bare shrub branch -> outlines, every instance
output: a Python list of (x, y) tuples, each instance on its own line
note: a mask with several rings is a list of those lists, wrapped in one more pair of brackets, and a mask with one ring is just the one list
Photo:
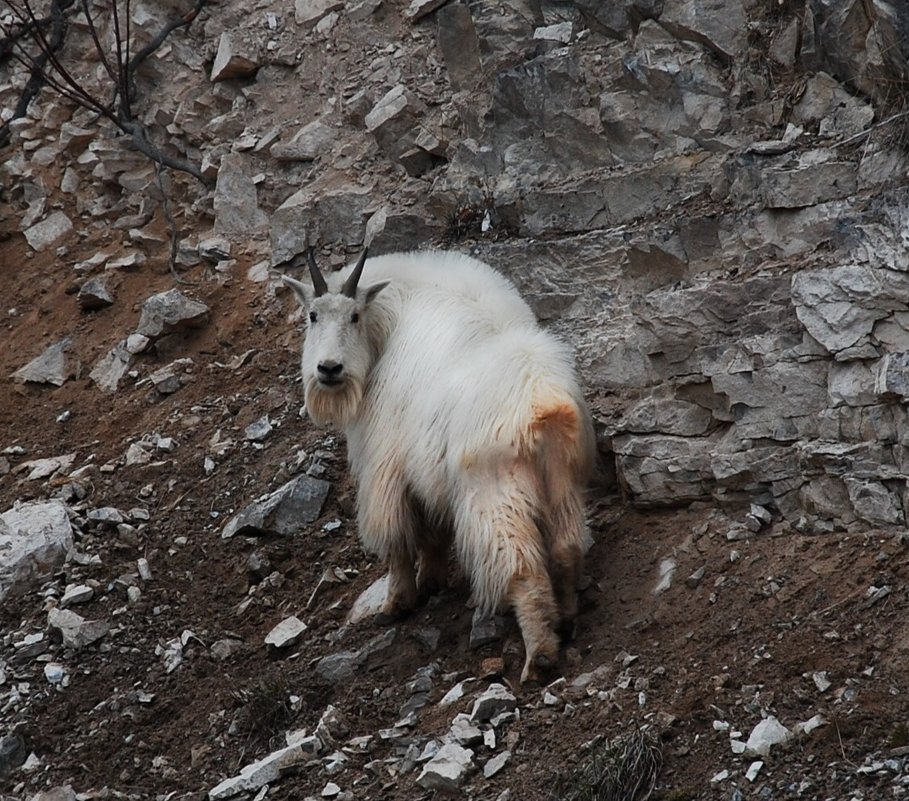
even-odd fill
[[(74, 5), (75, 0), (52, 0), (49, 20), (38, 19), (30, 0), (1, 0), (19, 20), (20, 30), (6, 40), (11, 56), (30, 69), (30, 78), (12, 119), (24, 116), (31, 101), (44, 85), (81, 106), (106, 118), (131, 139), (137, 149), (157, 164), (188, 173), (205, 185), (212, 184), (197, 166), (184, 159), (168, 155), (151, 140), (144, 125), (133, 116), (132, 105), (136, 98), (135, 73), (140, 64), (160, 47), (171, 32), (192, 23), (207, 0), (195, 0), (193, 7), (185, 14), (170, 21), (135, 55), (131, 56), (131, 0), (115, 0), (111, 4), (111, 17), (115, 41), (115, 64), (104, 46), (86, 0), (82, 0), (78, 9), (84, 15), (95, 50), (113, 86), (111, 102), (105, 103), (84, 87), (58, 56), (66, 35), (65, 11)], [(9, 123), (0, 126), (0, 146), (9, 141)], [(31, 52), (25, 45), (26, 40), (35, 46), (36, 53)]]

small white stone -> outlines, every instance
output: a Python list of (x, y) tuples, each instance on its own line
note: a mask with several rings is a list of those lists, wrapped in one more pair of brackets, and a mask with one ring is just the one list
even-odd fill
[(333, 798), (341, 793), (341, 788), (336, 784), (332, 782), (328, 782), (322, 791), (320, 795), (324, 798)]
[(483, 770), (484, 777), (488, 779), (492, 777), (502, 770), (510, 759), (511, 757), (511, 752), (506, 750), (491, 759), (484, 765)]
[(812, 674), (812, 678), (817, 689), (822, 693), (830, 689), (832, 685), (828, 678), (826, 671), (817, 671)]
[[(389, 576), (386, 574), (361, 593), (354, 603), (347, 617), (347, 623), (354, 624), (373, 616), (380, 612), (385, 602), (387, 595)], [(445, 699), (443, 698), (441, 704), (445, 706)]]
[(273, 427), (267, 415), (247, 426), (244, 432), (245, 437), (248, 441), (259, 442), (265, 439), (272, 431)]
[(754, 782), (762, 768), (764, 764), (763, 761), (754, 761), (749, 767), (744, 777), (750, 782)]
[(139, 575), (144, 581), (152, 581), (152, 573), (147, 559), (143, 557), (137, 560), (137, 567)]
[(571, 41), (572, 33), (572, 22), (562, 22), (551, 25), (536, 28), (534, 32), (533, 38), (537, 40), (545, 40), (554, 41), (563, 44), (567, 44)]
[(474, 703), (470, 716), (472, 722), (484, 722), (505, 712), (511, 712), (517, 708), (517, 700), (513, 694), (502, 685), (497, 683), (491, 685)]
[(677, 568), (677, 561), (670, 557), (662, 560), (659, 566), (659, 574), (657, 582), (653, 589), (653, 594), (658, 595), (666, 591), (671, 587), (674, 574)]
[(463, 783), (468, 775), (474, 768), (473, 761), (473, 752), (454, 743), (449, 743), (442, 747), (430, 762), (426, 764), (417, 780), (417, 784), (424, 789), (435, 790), (451, 793), (456, 791)]
[(285, 648), (290, 646), (297, 642), (302, 635), (307, 629), (307, 625), (294, 616), (287, 618), (273, 628), (265, 638), (265, 644), (277, 648)]
[(63, 608), (75, 604), (84, 603), (90, 600), (94, 594), (94, 588), (83, 584), (78, 585), (70, 584), (66, 588), (64, 593), (60, 600), (60, 606)]
[(64, 666), (58, 663), (49, 663), (44, 666), (44, 673), (48, 682), (53, 685), (58, 685), (63, 683), (66, 674)]
[(794, 728), (795, 733), (798, 734), (810, 735), (817, 729), (827, 725), (826, 719), (820, 714), (816, 714), (807, 721), (798, 723)]
[(143, 352), (149, 347), (151, 340), (147, 337), (141, 334), (134, 333), (127, 337), (125, 346), (128, 353), (133, 354), (138, 354)]
[(729, 776), (729, 771), (725, 769), (713, 775), (710, 779), (710, 784), (718, 784), (726, 780)]
[(136, 586), (130, 586), (127, 590), (127, 596), (129, 603), (136, 604), (140, 599), (142, 594), (140, 588)]
[(746, 754), (750, 756), (767, 756), (773, 746), (784, 744), (792, 737), (792, 733), (773, 716), (769, 716), (755, 726), (750, 735), (746, 744)]

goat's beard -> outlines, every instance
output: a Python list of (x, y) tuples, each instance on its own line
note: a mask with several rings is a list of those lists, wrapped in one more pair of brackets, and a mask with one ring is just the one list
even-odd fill
[(306, 380), (304, 397), (308, 414), (316, 425), (321, 427), (330, 426), (344, 428), (356, 417), (363, 395), (363, 385), (360, 380), (349, 377), (340, 385), (325, 387), (314, 377)]

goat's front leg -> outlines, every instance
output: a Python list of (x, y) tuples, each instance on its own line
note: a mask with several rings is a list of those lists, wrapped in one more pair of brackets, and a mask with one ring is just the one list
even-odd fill
[(396, 545), (392, 547), (388, 561), (389, 572), (388, 591), (386, 599), (380, 612), (375, 619), (379, 625), (387, 625), (404, 617), (416, 607), (418, 594), (417, 590), (416, 573), (413, 556), (409, 553), (406, 547), (400, 547)]
[(388, 593), (381, 610), (375, 619), (378, 624), (387, 624), (401, 618), (411, 611), (417, 603), (416, 564), (416, 522), (398, 471), (389, 466), (375, 471), (369, 480), (361, 485), (358, 497), (358, 523), (361, 541), (365, 549), (387, 559), (389, 571)]

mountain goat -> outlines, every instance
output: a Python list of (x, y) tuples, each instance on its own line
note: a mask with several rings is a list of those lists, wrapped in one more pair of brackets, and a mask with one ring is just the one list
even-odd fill
[(558, 650), (557, 628), (571, 625), (577, 609), (577, 584), (589, 540), (582, 497), (593, 463), (594, 433), (568, 348), (539, 327), (532, 312), (508, 280), (480, 261), (457, 253), (417, 252), (382, 256), (369, 261), (370, 284), (360, 286), (366, 251), (354, 265), (324, 278), (309, 254), (312, 285), (284, 277), (309, 314), (301, 361), (306, 407), (315, 424), (341, 426), (347, 435), (349, 464), (357, 486), (358, 531), (364, 548), (389, 561), (388, 594), (380, 617), (387, 621), (412, 610), (421, 595), (445, 585), (452, 538), (477, 605), (487, 612), (510, 604), (519, 622), (527, 654), (521, 680), (537, 679), (537, 669), (553, 666)]

